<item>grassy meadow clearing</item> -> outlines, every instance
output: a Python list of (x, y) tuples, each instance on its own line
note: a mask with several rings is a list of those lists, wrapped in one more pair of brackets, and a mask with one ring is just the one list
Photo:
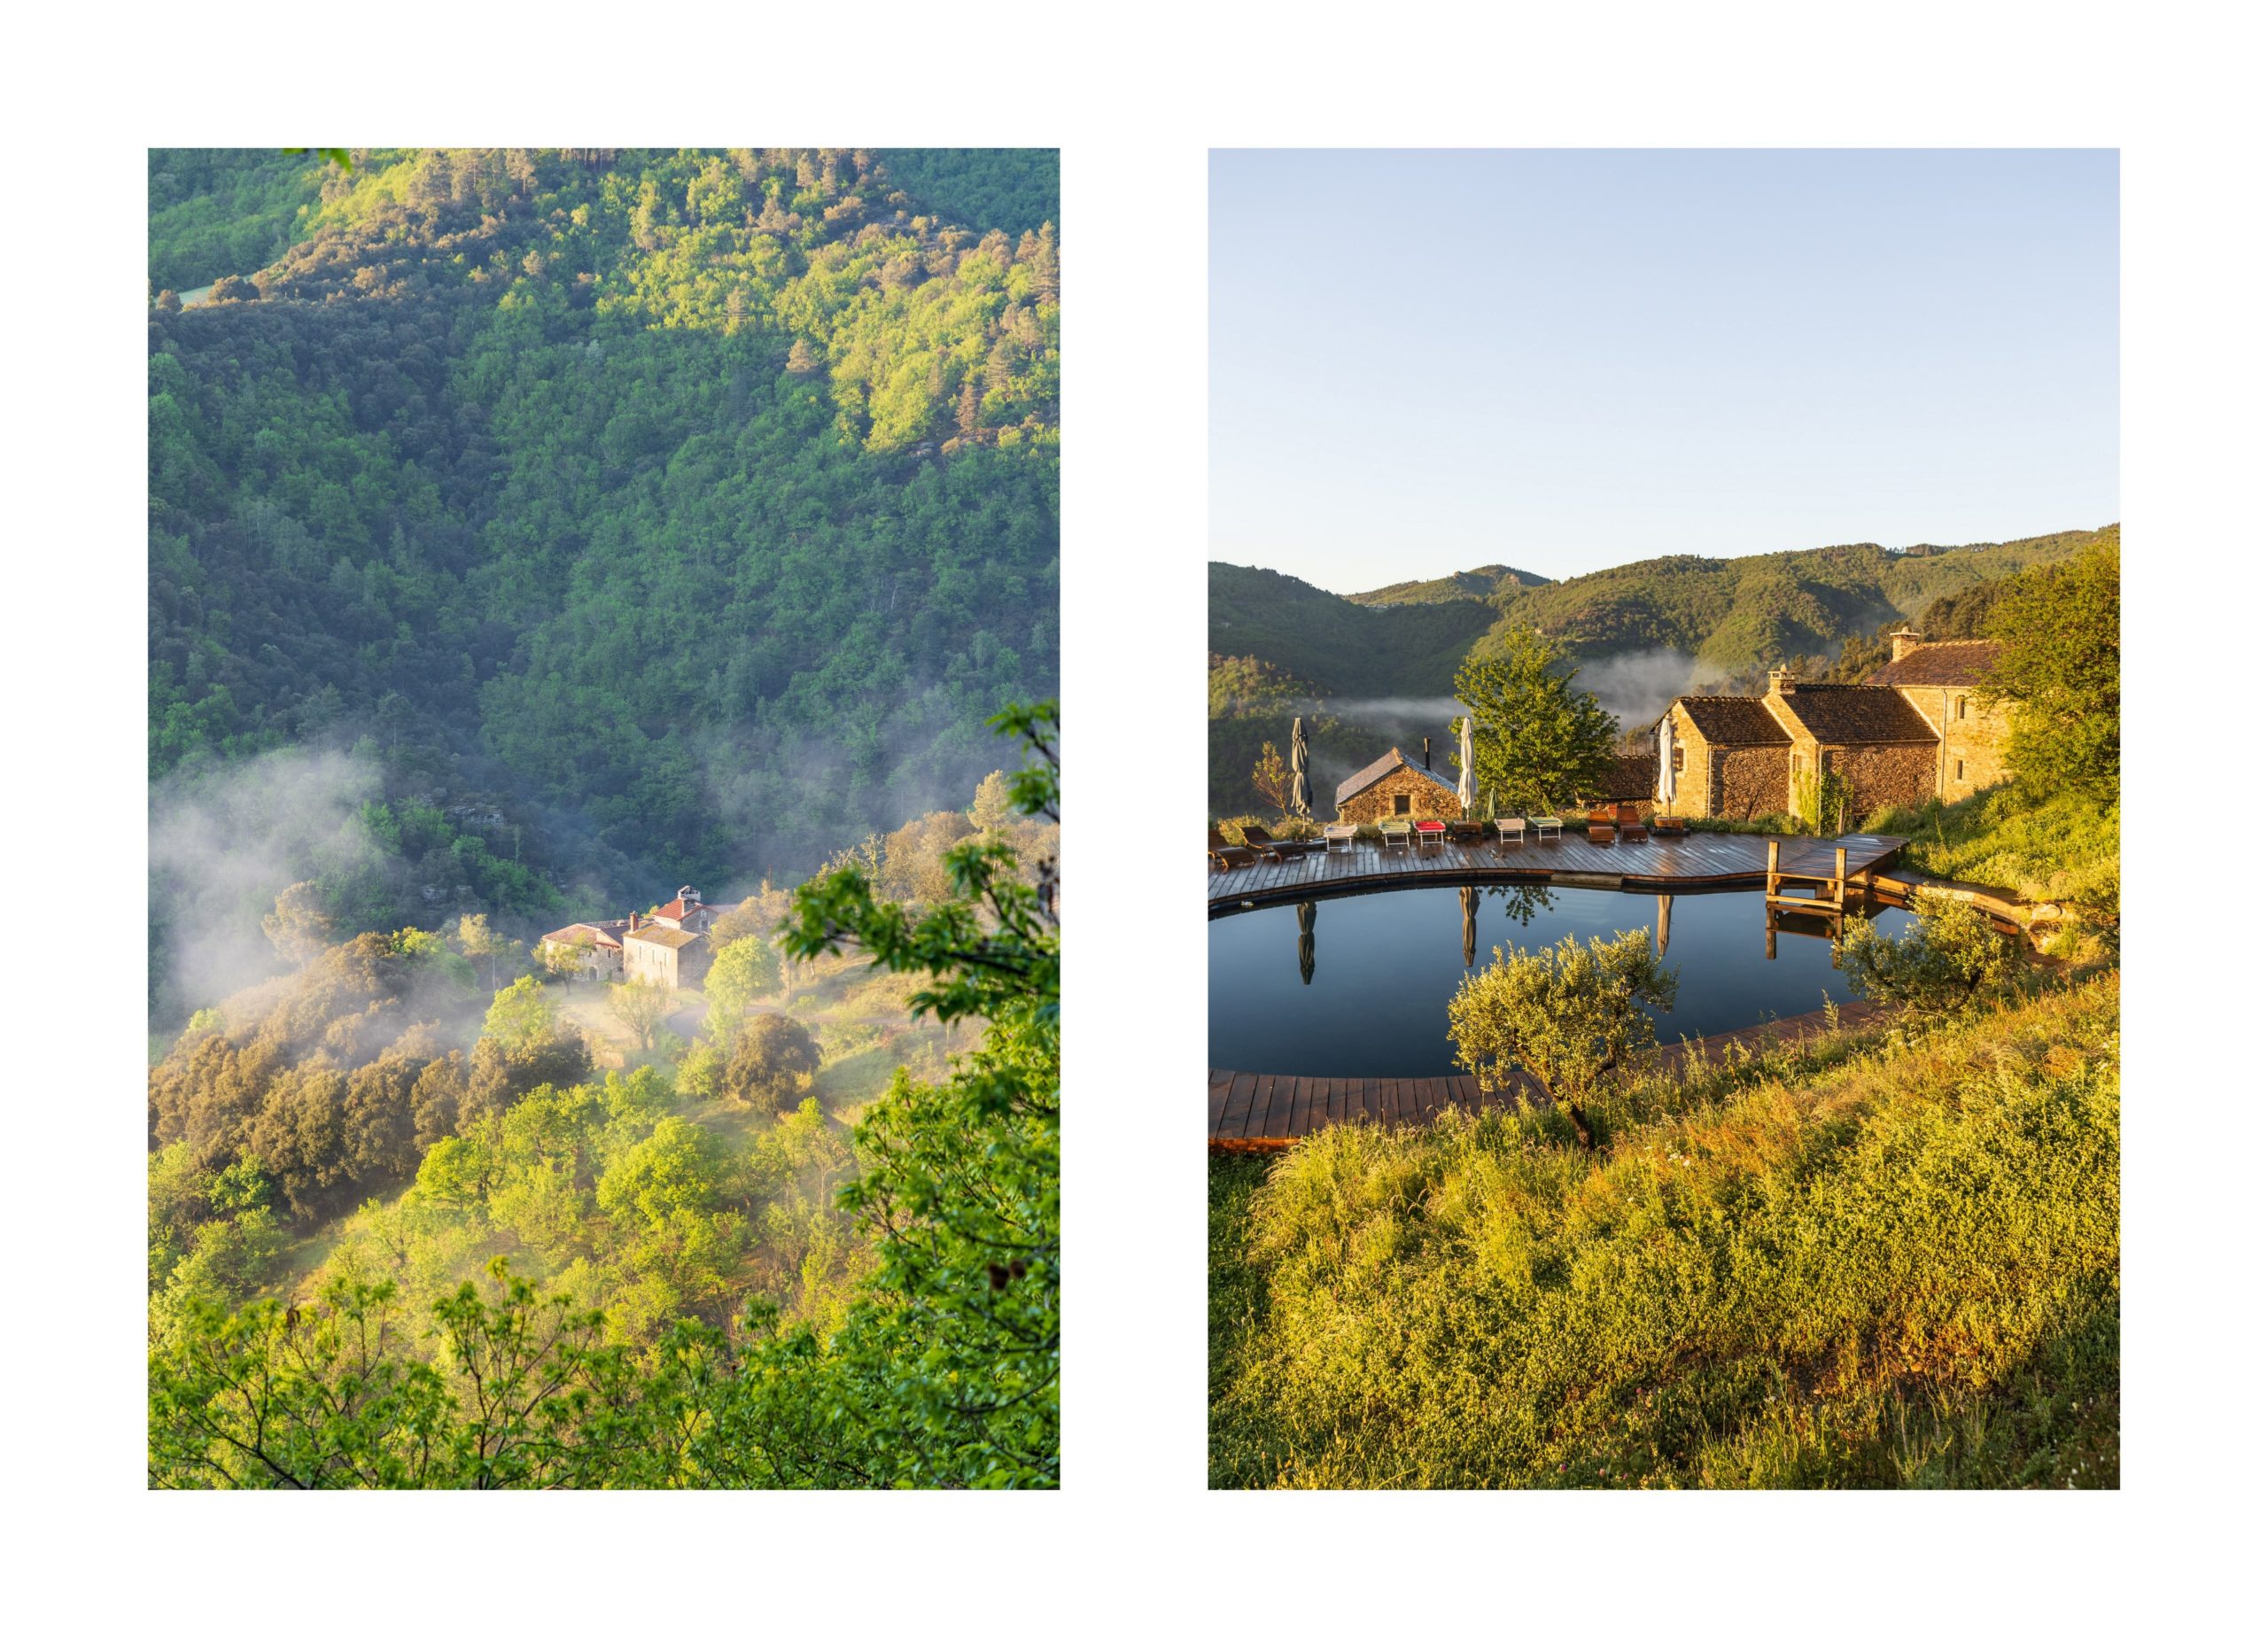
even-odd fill
[(1210, 1180), (1212, 1464), (1215, 1487), (2116, 1487), (2119, 1477), (2119, 981), (2103, 971), (1935, 1029), (1895, 1022), (1681, 1081), (1671, 1068), (1643, 1079), (1604, 1112), (1611, 1136), (1587, 1154), (1556, 1112), (1446, 1118), (1425, 1129), (1334, 1128), (1278, 1159), (1215, 1158)]

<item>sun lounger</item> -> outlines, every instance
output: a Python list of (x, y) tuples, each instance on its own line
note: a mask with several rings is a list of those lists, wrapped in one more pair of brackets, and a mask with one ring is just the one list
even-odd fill
[(1325, 827), (1324, 842), (1326, 851), (1341, 849), (1352, 852), (1359, 827), (1353, 823), (1332, 824)]
[(1379, 826), (1383, 846), (1389, 851), (1397, 846), (1406, 848), (1410, 846), (1412, 835), (1412, 827), (1408, 820), (1386, 820)]
[(1540, 840), (1558, 840), (1565, 827), (1559, 816), (1555, 815), (1528, 816), (1528, 825), (1536, 831)]
[(1506, 840), (1524, 842), (1528, 827), (1526, 819), (1522, 816), (1513, 816), (1509, 818), (1499, 818), (1495, 823), (1500, 842)]
[(1212, 867), (1224, 872), (1235, 867), (1255, 866), (1259, 861), (1259, 855), (1251, 849), (1225, 843), (1216, 831), (1208, 827), (1208, 852)]
[(1263, 827), (1246, 826), (1241, 828), (1246, 845), (1273, 862), (1288, 862), (1310, 852), (1324, 850), (1325, 844), (1323, 840), (1289, 839), (1276, 839)]
[(1439, 846), (1446, 842), (1449, 829), (1443, 822), (1433, 819), (1418, 820), (1414, 827), (1419, 847), (1429, 845)]
[(1461, 819), (1450, 822), (1450, 834), (1453, 840), (1462, 845), (1478, 844), (1485, 839), (1485, 827), (1477, 820)]
[(1616, 811), (1616, 823), (1620, 835), (1627, 839), (1644, 839), (1648, 834), (1647, 827), (1639, 817), (1635, 804), (1619, 804)]
[(1594, 843), (1610, 843), (1616, 839), (1617, 827), (1612, 817), (1593, 813), (1587, 818), (1586, 824), (1588, 839)]

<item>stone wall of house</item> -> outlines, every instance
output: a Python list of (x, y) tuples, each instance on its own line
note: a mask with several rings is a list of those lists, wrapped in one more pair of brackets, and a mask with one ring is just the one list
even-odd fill
[(2010, 723), (2007, 706), (1988, 707), (1973, 687), (1907, 687), (1899, 690), (1917, 712), (1944, 737), (1943, 751), (1937, 760), (1935, 791), (1943, 800), (1956, 801), (2009, 777), (2007, 757)]
[(1790, 752), (1787, 747), (1753, 746), (1750, 747), (1712, 748), (1707, 787), (1709, 793), (1708, 816), (1732, 819), (1754, 819), (1787, 810), (1790, 798)]
[(1863, 824), (1866, 815), (1884, 806), (1909, 806), (1927, 799), (1935, 788), (1938, 748), (1929, 741), (1907, 744), (1833, 748), (1829, 765), (1851, 788), (1845, 819), (1850, 825)]
[(664, 946), (633, 937), (625, 938), (623, 975), (625, 982), (642, 982), (665, 988), (674, 987), (679, 982), (677, 953)]
[[(1462, 816), (1456, 795), (1416, 769), (1398, 767), (1338, 807), (1337, 817), (1340, 821), (1369, 824), (1396, 817), (1453, 819)], [(1395, 797), (1408, 797), (1407, 808), (1397, 810)]]

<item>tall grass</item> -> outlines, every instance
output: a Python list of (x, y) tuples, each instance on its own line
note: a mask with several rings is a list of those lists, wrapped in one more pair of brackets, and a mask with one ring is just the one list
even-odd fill
[(1598, 1154), (1574, 1150), (1551, 1114), (1447, 1116), (1428, 1129), (1332, 1128), (1274, 1161), (1216, 1161), (1212, 1180), (1213, 1481), (1216, 1486), (2101, 1486), (2118, 1482), (2118, 988), (2110, 973), (1934, 1032), (1892, 1024), (1820, 1057), (1744, 1066), (1634, 1098)]

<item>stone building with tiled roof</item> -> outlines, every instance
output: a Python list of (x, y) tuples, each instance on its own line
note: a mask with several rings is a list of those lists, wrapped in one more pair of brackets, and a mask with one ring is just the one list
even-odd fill
[(540, 954), (548, 950), (573, 950), (579, 951), (582, 975), (596, 978), (618, 976), (622, 971), (623, 955), (622, 939), (633, 925), (629, 919), (575, 922), (544, 935), (536, 946)]
[(1891, 634), (1892, 661), (1868, 679), (1871, 683), (1894, 688), (1930, 727), (1938, 744), (1937, 793), (1946, 801), (1956, 800), (2006, 779), (2008, 725), (2005, 707), (1984, 701), (1981, 690), (1999, 657), (2000, 643), (1983, 640), (1930, 642), (1908, 629)]
[(1430, 754), (1425, 765), (1412, 762), (1396, 747), (1339, 785), (1335, 794), (1336, 814), (1340, 821), (1371, 824), (1394, 818), (1450, 819), (1462, 816), (1455, 780), (1430, 767)]
[(1884, 806), (1912, 805), (1929, 799), (1958, 800), (2004, 776), (2007, 722), (1976, 697), (1998, 649), (1990, 642), (1929, 643), (1909, 630), (1892, 634), (1892, 661), (1865, 684), (1803, 682), (1783, 670), (1772, 672), (1769, 692), (1760, 697), (1682, 696), (1653, 726), (1658, 745), (1655, 794), (1661, 811), (1682, 816), (1749, 819), (1799, 809), (1806, 784), (1829, 773), (1839, 779), (1853, 819)]
[(669, 989), (696, 987), (704, 979), (715, 951), (707, 933), (717, 918), (717, 910), (703, 902), (698, 889), (683, 885), (671, 902), (656, 907), (649, 917), (633, 913), (623, 939), (623, 972), (625, 982), (644, 982)]

